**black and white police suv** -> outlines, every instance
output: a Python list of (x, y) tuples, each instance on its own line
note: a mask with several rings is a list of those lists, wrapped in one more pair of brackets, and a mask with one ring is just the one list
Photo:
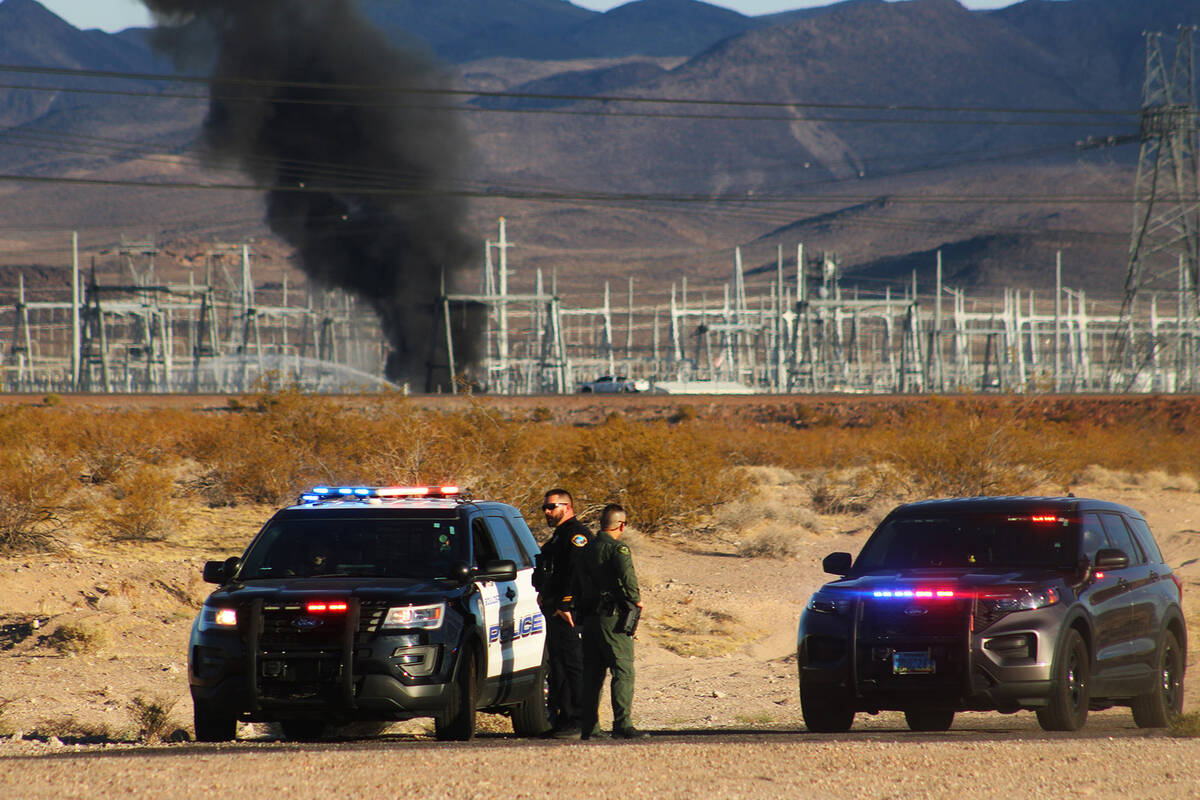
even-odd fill
[(278, 511), (252, 540), (242, 557), (206, 563), (203, 579), (220, 586), (207, 599), (193, 627), (189, 648), (189, 675), (197, 740), (233, 740), (238, 721), (278, 721), (288, 739), (319, 738), (329, 725), (352, 721), (390, 721), (432, 716), (439, 739), (468, 740), (474, 735), (476, 710), (508, 714), (518, 735), (536, 735), (546, 731), (545, 626), (531, 581), (538, 545), (521, 515), (509, 504), (466, 500), (455, 487), (350, 487), (316, 487), (295, 505)]
[(899, 506), (882, 521), (853, 561), (849, 553), (832, 553), (823, 560), (824, 571), (841, 576), (814, 593), (801, 617), (798, 633), (799, 690), (805, 724), (812, 731), (831, 732), (849, 730), (856, 712), (903, 711), (911, 730), (948, 730), (956, 712), (968, 710), (1033, 711), (1045, 730), (1079, 730), (1091, 709), (1128, 706), (1138, 727), (1163, 727), (1182, 709), (1187, 637), (1181, 602), (1182, 583), (1165, 562), (1144, 517), (1127, 506), (1091, 499), (1014, 497), (935, 500)]

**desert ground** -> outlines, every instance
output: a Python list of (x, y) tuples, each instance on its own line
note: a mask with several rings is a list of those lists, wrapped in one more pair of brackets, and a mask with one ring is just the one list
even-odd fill
[[(1127, 708), (1094, 713), (1080, 736), (1042, 734), (1033, 714), (959, 714), (949, 735), (909, 734), (900, 714), (860, 715), (851, 734), (820, 737), (806, 733), (798, 704), (794, 629), (808, 595), (824, 581), (820, 559), (831, 550), (857, 551), (888, 505), (854, 515), (824, 516), (813, 511), (808, 477), (777, 468), (756, 468), (757, 490), (690, 529), (653, 537), (632, 532), (630, 538), (648, 612), (637, 643), (635, 722), (658, 735), (651, 741), (657, 755), (630, 756), (640, 772), (616, 775), (604, 754), (583, 754), (571, 744), (585, 770), (560, 785), (571, 793), (609, 789), (684, 797), (683, 787), (700, 775), (713, 796), (846, 796), (848, 763), (876, 782), (859, 787), (874, 797), (944, 794), (936, 774), (969, 778), (990, 767), (1012, 774), (1003, 781), (971, 782), (961, 796), (999, 796), (1000, 791), (1072, 786), (1096, 797), (1136, 793), (1148, 763), (1167, 797), (1195, 797), (1194, 765), (1200, 757), (1200, 740), (1137, 731)], [(66, 530), (56, 553), (0, 558), (0, 786), (8, 796), (82, 796), (102, 791), (149, 797), (218, 788), (319, 794), (321, 789), (383, 797), (412, 783), (371, 783), (369, 767), (375, 747), (394, 747), (434, 766), (445, 796), (488, 796), (507, 786), (515, 797), (552, 795), (546, 780), (518, 767), (522, 760), (542, 758), (555, 743), (523, 743), (508, 737), (508, 720), (481, 714), (481, 739), (470, 745), (433, 743), (431, 722), (417, 719), (379, 731), (342, 730), (332, 755), (319, 746), (281, 743), (271, 726), (241, 725), (237, 745), (191, 745), (186, 650), (190, 624), (209, 589), (199, 578), (203, 561), (237, 554), (273, 509), (266, 507), (209, 508), (196, 505), (166, 542), (98, 545)], [(1200, 490), (1193, 479), (1094, 470), (1072, 492), (1127, 503), (1145, 513), (1167, 558), (1182, 577), (1189, 636), (1185, 713), (1200, 709), (1200, 678), (1196, 677), (1200, 613)], [(334, 758), (339, 768), (366, 770), (329, 785), (321, 765)], [(485, 778), (464, 782), (453, 776), (475, 764), (492, 764)], [(148, 751), (167, 757), (132, 762), (114, 756)], [(794, 762), (809, 772), (778, 774), (777, 764)], [(1067, 784), (1055, 763), (1080, 767)], [(147, 776), (160, 767), (172, 783), (158, 785)], [(303, 758), (294, 777), (289, 755)], [(225, 758), (232, 753), (254, 754), (250, 760)]]

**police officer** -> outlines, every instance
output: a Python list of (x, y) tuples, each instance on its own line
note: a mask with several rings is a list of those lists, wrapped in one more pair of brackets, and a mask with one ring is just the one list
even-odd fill
[(578, 565), (573, 591), (578, 622), (582, 629), (584, 665), (581, 721), (584, 739), (598, 735), (598, 708), (606, 671), (611, 671), (611, 700), (613, 712), (613, 737), (627, 739), (647, 738), (647, 734), (632, 727), (631, 710), (634, 690), (633, 631), (643, 606), (629, 548), (619, 541), (627, 523), (627, 514), (619, 504), (609, 504), (601, 512), (601, 532), (583, 552)]
[(554, 529), (550, 539), (542, 546), (534, 576), (534, 582), (547, 627), (547, 648), (549, 691), (549, 704), (552, 727), (550, 734), (553, 738), (580, 739), (580, 706), (582, 694), (583, 656), (580, 634), (570, 612), (572, 578), (578, 558), (592, 539), (594, 534), (575, 516), (572, 496), (565, 489), (555, 488), (545, 494), (542, 508), (548, 527)]

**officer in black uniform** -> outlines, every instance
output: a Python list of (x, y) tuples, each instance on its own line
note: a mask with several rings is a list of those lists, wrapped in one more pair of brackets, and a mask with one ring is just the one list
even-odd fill
[(609, 504), (601, 512), (601, 531), (580, 556), (573, 586), (574, 606), (582, 630), (584, 665), (581, 722), (584, 739), (600, 735), (597, 722), (599, 703), (606, 671), (611, 671), (612, 676), (610, 689), (613, 714), (613, 738), (644, 739), (649, 735), (633, 727), (631, 713), (634, 690), (634, 656), (633, 635), (643, 606), (629, 548), (619, 541), (627, 522), (626, 511), (618, 504)]
[(577, 558), (593, 538), (593, 534), (575, 515), (572, 496), (565, 489), (555, 488), (545, 494), (542, 508), (548, 525), (554, 531), (550, 539), (542, 546), (534, 576), (534, 583), (546, 623), (549, 690), (549, 705), (553, 737), (571, 739), (580, 737), (580, 704), (582, 693), (583, 658), (580, 635), (569, 610), (572, 603), (570, 592)]

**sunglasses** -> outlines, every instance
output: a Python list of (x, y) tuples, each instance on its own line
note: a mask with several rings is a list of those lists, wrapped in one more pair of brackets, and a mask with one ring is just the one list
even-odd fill
[(567, 503), (560, 502), (558, 503), (546, 503), (542, 505), (542, 510), (547, 511), (552, 511), (557, 507), (567, 505)]

